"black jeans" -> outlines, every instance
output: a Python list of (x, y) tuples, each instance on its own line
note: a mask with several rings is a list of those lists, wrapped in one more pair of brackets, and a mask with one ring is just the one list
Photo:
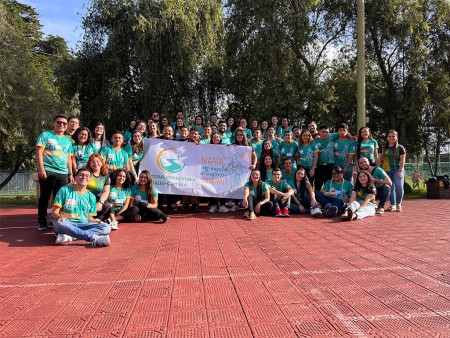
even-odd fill
[[(139, 210), (136, 206), (132, 206), (134, 207), (130, 207), (124, 211), (119, 215), (123, 217), (123, 219), (119, 222), (129, 222), (134, 221), (134, 217), (138, 214)], [(113, 204), (112, 204), (108, 213), (108, 215), (112, 213), (113, 214), (117, 217), (118, 216), (119, 216), (115, 210), (115, 208)]]
[(154, 208), (148, 208), (146, 203), (141, 202), (137, 204), (137, 207), (139, 211), (139, 215), (142, 217), (142, 221), (154, 221), (159, 220), (161, 219), (165, 221), (167, 217), (160, 209)]
[[(273, 203), (272, 201), (268, 201), (260, 206), (260, 215), (271, 215), (272, 213), (273, 207)], [(254, 212), (254, 206), (257, 206), (255, 205), (261, 201), (259, 200), (254, 196), (249, 195), (248, 198), (248, 208), (249, 212)]]
[(38, 205), (38, 221), (42, 221), (45, 222), (46, 220), (48, 203), (53, 192), (55, 197), (61, 187), (67, 185), (69, 181), (69, 176), (66, 174), (55, 173), (47, 170), (47, 179), (43, 180), (39, 178), (40, 194)]
[(314, 186), (315, 190), (319, 190), (320, 191), (323, 185), (326, 181), (330, 180), (332, 175), (331, 174), (334, 166), (333, 162), (325, 165), (318, 165), (315, 171), (315, 182)]

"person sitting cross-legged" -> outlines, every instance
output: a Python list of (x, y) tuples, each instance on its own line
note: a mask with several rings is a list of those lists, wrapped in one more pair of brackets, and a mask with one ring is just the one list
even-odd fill
[(110, 245), (109, 233), (111, 232), (110, 225), (93, 218), (96, 214), (96, 199), (94, 194), (87, 190), (87, 186), (91, 179), (92, 175), (89, 169), (83, 167), (75, 174), (73, 186), (65, 186), (60, 189), (56, 195), (51, 215), (51, 220), (53, 224), (53, 228), (57, 236), (55, 244), (63, 244), (78, 239), (82, 239), (88, 242), (91, 242), (93, 246), (106, 246)]
[(275, 216), (281, 216), (288, 217), (289, 215), (290, 201), (294, 191), (289, 185), (288, 183), (281, 181), (281, 169), (275, 168), (272, 172), (272, 180), (267, 181), (267, 183), (270, 187), (271, 198), (274, 205), (275, 212)]

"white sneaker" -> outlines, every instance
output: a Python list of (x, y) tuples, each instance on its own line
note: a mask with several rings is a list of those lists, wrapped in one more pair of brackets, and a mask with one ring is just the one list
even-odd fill
[(110, 224), (111, 230), (118, 230), (118, 221), (111, 221)]
[(235, 212), (233, 211), (238, 211), (240, 209), (239, 206), (235, 205), (234, 204), (231, 208), (231, 211)]
[(225, 205), (221, 205), (218, 210), (223, 213), (229, 212), (229, 210)]
[(109, 246), (110, 244), (110, 240), (109, 235), (97, 236), (99, 235), (94, 235), (94, 241), (92, 242), (92, 246)]
[(210, 207), (209, 212), (212, 213), (216, 212), (217, 211), (217, 207), (218, 206), (214, 205)]
[(66, 243), (70, 242), (74, 240), (74, 238), (68, 235), (64, 234), (58, 234), (56, 240), (55, 239), (55, 244), (57, 244), (57, 245)]
[(318, 217), (322, 215), (322, 213), (320, 209), (321, 208), (316, 207), (311, 210), (311, 215), (315, 217)]

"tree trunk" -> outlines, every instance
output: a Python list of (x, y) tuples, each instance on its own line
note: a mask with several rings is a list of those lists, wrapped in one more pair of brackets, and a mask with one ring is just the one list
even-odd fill
[(33, 154), (35, 150), (33, 150), (24, 156), (19, 159), (18, 159), (9, 175), (0, 183), (0, 190), (1, 190), (7, 185), (17, 172), (22, 164), (24, 160)]

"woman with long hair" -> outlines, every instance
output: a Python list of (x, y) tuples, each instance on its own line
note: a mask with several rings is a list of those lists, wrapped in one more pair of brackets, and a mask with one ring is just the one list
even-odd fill
[(263, 122), (262, 120), (261, 127), (262, 138), (265, 139), (266, 139), (268, 127), (269, 127), (268, 123), (265, 119)]
[(280, 145), (281, 141), (280, 140), (275, 133), (275, 129), (273, 127), (269, 127), (266, 134), (266, 140), (270, 141), (272, 144), (273, 149), (275, 149), (278, 153)]
[(257, 156), (255, 151), (245, 134), (244, 130), (241, 126), (236, 129), (235, 140), (234, 145), (244, 146), (248, 146), (252, 148), (252, 165), (248, 169), (252, 170), (256, 168), (257, 160)]
[(100, 152), (101, 149), (109, 144), (106, 137), (106, 132), (104, 124), (100, 122), (98, 122), (94, 125), (94, 129), (93, 129), (91, 142), (96, 146), (97, 152)]
[(139, 176), (139, 183), (134, 185), (131, 189), (131, 198), (130, 205), (137, 207), (139, 211), (135, 216), (135, 221), (156, 221), (161, 219), (165, 223), (171, 219), (161, 211), (161, 210), (157, 208), (158, 204), (158, 193), (156, 189), (154, 189), (152, 177), (149, 171), (143, 170)]
[(140, 211), (137, 207), (130, 204), (131, 196), (132, 179), (128, 171), (121, 169), (117, 169), (110, 174), (111, 184), (109, 195), (109, 201), (111, 205), (109, 218), (110, 220), (110, 225), (112, 230), (118, 230), (118, 225), (119, 221), (126, 222), (134, 221), (136, 215)]
[(274, 160), (272, 156), (270, 155), (265, 155), (263, 158), (263, 164), (261, 164), (260, 168), (261, 180), (265, 182), (271, 179), (273, 170), (276, 166), (274, 164)]
[(181, 131), (181, 128), (185, 126), (182, 118), (177, 118), (175, 122), (175, 125), (173, 129), (174, 134), (174, 138), (177, 140), (179, 140)]
[(361, 170), (357, 175), (356, 180), (349, 203), (347, 210), (341, 215), (344, 220), (352, 221), (353, 220), (361, 219), (375, 215), (375, 203), (376, 189), (374, 184), (374, 180), (372, 176), (369, 172), (365, 170)]
[[(369, 128), (365, 126), (359, 129), (358, 136), (356, 154), (356, 163), (358, 163), (359, 158), (363, 157), (368, 158), (371, 165), (375, 166), (378, 155), (378, 142), (373, 138)], [(359, 166), (355, 166), (356, 168)]]
[(148, 138), (157, 138), (161, 136), (161, 133), (159, 129), (159, 125), (157, 122), (151, 121), (150, 121), (148, 125)]
[[(280, 158), (279, 154), (277, 150), (273, 148), (273, 143), (269, 140), (264, 140), (262, 146), (261, 155), (259, 159), (258, 158), (259, 164), (258, 162), (259, 168), (263, 168), (263, 163), (261, 163), (266, 156), (270, 156), (271, 157), (273, 161), (274, 167), (278, 167), (279, 165)], [(271, 175), (269, 175), (269, 180), (271, 177)]]
[(382, 152), (379, 156), (378, 161), (381, 166), (385, 171), (393, 183), (391, 188), (391, 192), (389, 197), (390, 201), (390, 208), (386, 211), (393, 211), (402, 212), (402, 207), (401, 205), (404, 194), (405, 169), (406, 151), (404, 147), (398, 143), (398, 133), (394, 130), (389, 130), (385, 147), (383, 147)]
[(136, 120), (131, 120), (128, 129), (125, 131), (124, 136), (124, 142), (125, 144), (129, 142), (131, 139), (132, 133), (135, 129), (137, 122)]
[(288, 130), (284, 132), (284, 139), (280, 144), (279, 150), (280, 158), (280, 166), (282, 170), (284, 167), (284, 161), (287, 159), (292, 159), (293, 168), (295, 171), (297, 167), (297, 163), (296, 159), (298, 150), (298, 146), (297, 142), (293, 140), (293, 134), (291, 130)]
[(96, 197), (97, 203), (97, 218), (101, 220), (108, 218), (109, 214), (110, 204), (108, 200), (110, 189), (110, 179), (108, 175), (108, 169), (103, 158), (97, 153), (90, 156), (87, 162), (86, 166), (92, 173), (92, 177), (90, 182), (86, 188), (93, 193)]
[(317, 203), (315, 198), (315, 194), (311, 184), (308, 179), (304, 168), (298, 168), (295, 174), (294, 188), (294, 193), (291, 200), (291, 211), (294, 213), (307, 213), (313, 216), (317, 217), (323, 215)]
[(270, 200), (270, 191), (269, 187), (266, 183), (261, 181), (261, 174), (259, 170), (255, 169), (251, 173), (249, 181), (245, 184), (244, 189), (243, 207), (247, 209), (247, 210), (244, 216), (251, 220), (255, 219), (257, 214), (266, 215), (272, 215), (273, 204)]
[[(219, 198), (211, 197), (213, 198), (209, 198), (209, 203), (210, 207), (209, 212), (213, 213), (217, 211), (222, 212), (229, 212), (229, 209), (225, 206), (227, 199), (225, 198)], [(222, 145), (222, 137), (217, 133), (216, 133), (211, 136), (211, 140), (210, 144), (221, 145)]]
[(194, 124), (193, 123), (192, 128), (195, 128), (197, 130), (201, 136), (203, 132), (203, 117), (199, 115), (197, 115), (196, 117), (195, 115)]
[[(134, 129), (133, 132), (137, 130), (138, 131), (140, 132), (143, 138), (147, 138), (147, 124), (143, 121), (140, 120), (136, 121), (136, 124)], [(131, 139), (130, 140), (131, 142)]]
[(72, 162), (71, 169), (71, 173), (76, 173), (80, 169), (86, 166), (87, 161), (92, 154), (97, 153), (97, 150), (95, 146), (91, 141), (91, 135), (90, 130), (86, 127), (79, 127), (72, 136), (74, 142), (69, 153), (69, 157)]
[(313, 141), (314, 140), (309, 130), (303, 130), (300, 135), (300, 142), (298, 145), (298, 153), (297, 157), (299, 162), (300, 167), (304, 168), (310, 183), (313, 185), (314, 183), (314, 170), (312, 169), (315, 158), (318, 158), (318, 153), (313, 150), (315, 150)]
[(143, 137), (140, 131), (136, 130), (132, 132), (132, 137), (129, 144), (124, 149), (127, 153), (129, 158), (131, 158), (132, 162), (133, 165), (136, 173), (139, 172), (139, 166), (140, 162), (143, 157), (144, 152)]

